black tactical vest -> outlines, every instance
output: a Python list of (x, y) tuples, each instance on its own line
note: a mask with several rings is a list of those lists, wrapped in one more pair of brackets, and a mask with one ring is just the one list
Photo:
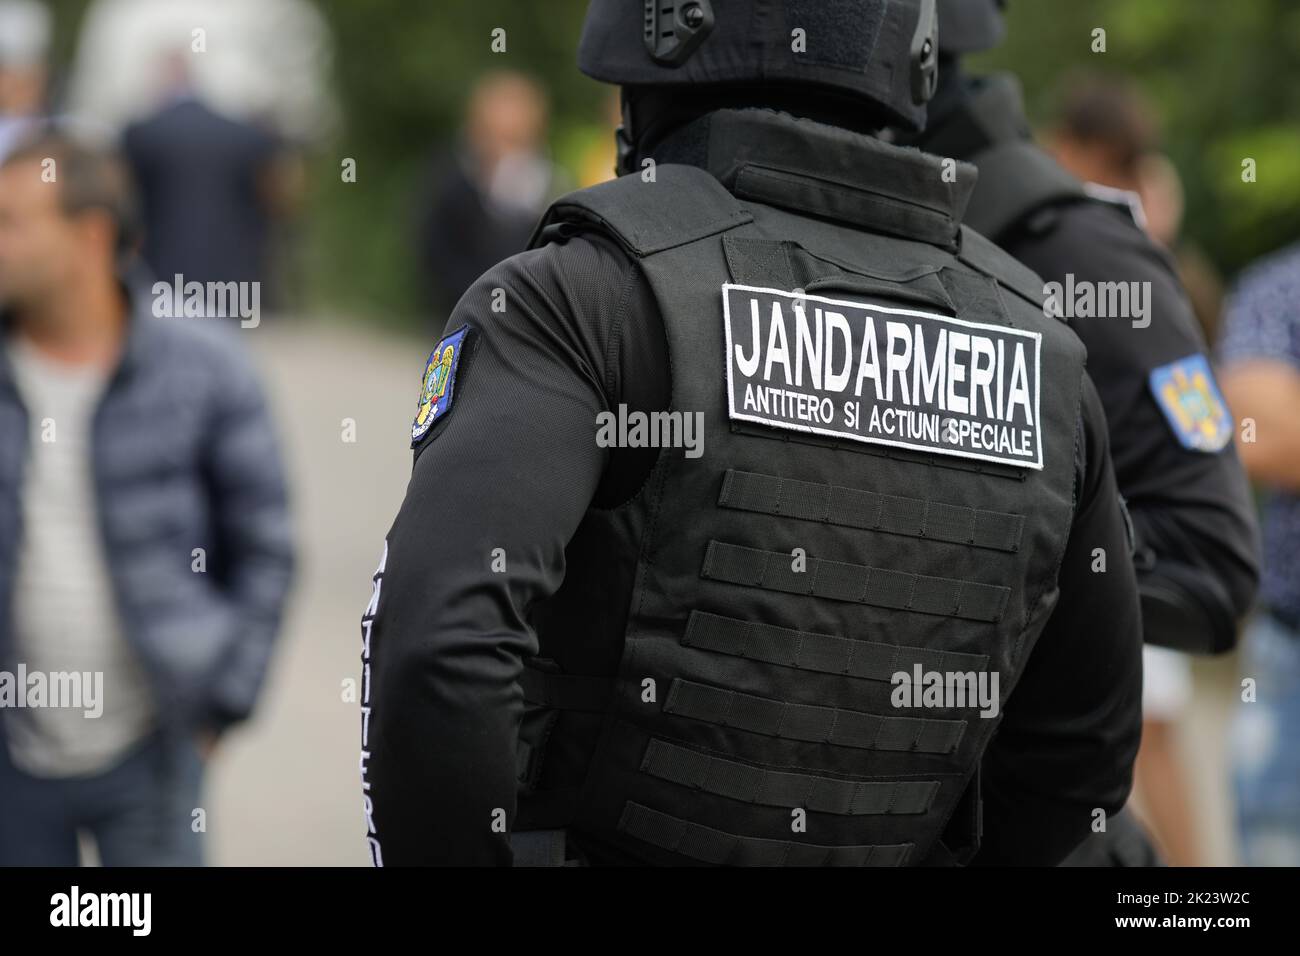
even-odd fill
[[(589, 228), (612, 234), (636, 260), (653, 288), (666, 327), (673, 410), (704, 416), (703, 455), (665, 447), (645, 488), (621, 509), (591, 512), (569, 547), (569, 563), (622, 565), (635, 582), (629, 607), (610, 607), (607, 595), (564, 588), (532, 616), (543, 652), (526, 671), (517, 831), (564, 825), (573, 835), (653, 863), (764, 865), (893, 865), (965, 862), (978, 846), (978, 765), (997, 723), (972, 706), (894, 706), (895, 674), (999, 675), (998, 715), (1057, 601), (1057, 575), (1073, 517), (1083, 348), (1064, 324), (1044, 316), (1040, 282), (977, 235), (953, 226), (947, 243), (922, 209), (904, 227), (927, 241), (905, 240), (801, 214), (826, 185), (756, 168), (736, 178), (735, 196), (708, 172), (688, 165), (660, 165), (653, 185), (633, 175), (567, 196), (548, 211), (533, 245)], [(1039, 408), (1041, 470), (791, 429), (730, 417), (723, 284), (769, 289), (916, 311), (1040, 335)], [(563, 648), (575, 642), (614, 647), (613, 678), (565, 673)], [(846, 193), (834, 202), (869, 201)]]

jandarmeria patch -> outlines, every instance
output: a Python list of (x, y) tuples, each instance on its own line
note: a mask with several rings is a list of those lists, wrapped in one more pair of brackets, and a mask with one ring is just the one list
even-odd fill
[(730, 418), (821, 435), (1036, 469), (1043, 467), (1040, 415), (1040, 333), (960, 320), (943, 315), (726, 283), (722, 288)]

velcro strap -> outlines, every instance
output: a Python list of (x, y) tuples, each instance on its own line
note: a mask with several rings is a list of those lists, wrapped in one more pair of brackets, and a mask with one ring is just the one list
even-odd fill
[(898, 671), (909, 671), (918, 664), (926, 671), (951, 672), (986, 671), (988, 656), (871, 642), (735, 619), (696, 610), (691, 613), (681, 644), (730, 655), (798, 669), (889, 682)]
[(840, 708), (787, 702), (729, 690), (682, 679), (674, 679), (664, 706), (665, 712), (714, 724), (783, 739), (806, 741), (866, 750), (947, 754), (954, 751), (967, 726), (963, 720), (884, 716)]
[(853, 781), (746, 764), (690, 749), (659, 739), (651, 739), (641, 765), (642, 770), (661, 779), (745, 803), (790, 808), (801, 807), (811, 811), (848, 816), (921, 814), (929, 809), (940, 786), (939, 781), (917, 780), (893, 781)]
[(1024, 520), (1023, 516), (953, 505), (933, 500), (883, 494), (846, 487), (785, 478), (731, 469), (725, 473), (719, 504), (724, 507), (888, 533), (1011, 552), (1019, 550)]
[(631, 801), (625, 805), (618, 829), (639, 840), (695, 860), (717, 865), (752, 866), (901, 866), (908, 860), (914, 844), (842, 846), (825, 846), (737, 835), (684, 820)]
[(744, 547), (714, 540), (709, 543), (701, 572), (703, 578), (782, 592), (992, 623), (999, 620), (1010, 598), (1010, 588), (835, 561), (808, 556), (803, 570), (795, 570), (791, 554)]
[(786, 242), (756, 237), (744, 237), (730, 234), (723, 237), (723, 247), (732, 280), (738, 284), (783, 289), (793, 289), (797, 284), (794, 278)]
[(563, 674), (541, 671), (525, 664), (520, 680), (525, 700), (531, 703), (559, 710), (598, 712), (604, 711), (612, 691), (613, 681), (608, 677)]

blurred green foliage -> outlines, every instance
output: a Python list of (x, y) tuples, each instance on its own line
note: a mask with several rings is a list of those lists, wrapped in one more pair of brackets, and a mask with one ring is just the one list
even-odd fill
[[(1163, 145), (1184, 179), (1187, 207), (1184, 231), (1228, 276), (1263, 254), (1300, 238), (1300, 7), (1290, 0), (1091, 0), (1076, 3), (1011, 0), (1008, 43), (972, 63), (979, 68), (1012, 70), (1021, 77), (1032, 118), (1049, 127), (1065, 83), (1080, 72), (1126, 75), (1133, 78), (1158, 109), (1163, 128)], [(1242, 162), (1249, 157), (1257, 162), (1256, 183), (1242, 182)], [(1106, 30), (1106, 53), (1092, 53), (1093, 29)]]
[[(576, 173), (593, 140), (608, 136), (604, 88), (579, 75), (573, 63), (586, 2), (575, 0), (317, 0), (335, 34), (335, 87), (345, 121), (335, 140), (315, 157), (306, 234), (309, 238), (307, 268), (312, 300), (332, 311), (358, 311), (403, 322), (418, 318), (420, 304), (411, 236), (416, 191), (435, 148), (455, 135), (466, 91), (483, 71), (508, 67), (536, 75), (548, 89), (553, 109), (552, 147), (558, 160)], [(1147, 92), (1163, 116), (1164, 145), (1186, 181), (1188, 233), (1228, 275), (1259, 256), (1300, 237), (1300, 7), (1284, 0), (1010, 0), (1010, 40), (1000, 49), (972, 60), (972, 70), (1010, 69), (1021, 76), (1033, 120), (1049, 125), (1064, 82), (1080, 71), (1127, 74)], [(57, 62), (66, 64), (73, 48), (76, 24), (87, 0), (55, 0), (58, 19)], [(357, 160), (358, 182), (342, 183), (339, 166), (346, 156)], [(1243, 183), (1240, 163), (1249, 156), (1258, 162), (1258, 182)], [(1094, 28), (1106, 29), (1107, 52), (1092, 53)], [(492, 30), (506, 30), (506, 53), (492, 52)]]

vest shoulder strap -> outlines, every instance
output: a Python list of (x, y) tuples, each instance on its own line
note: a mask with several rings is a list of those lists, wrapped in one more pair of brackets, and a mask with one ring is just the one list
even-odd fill
[(1049, 155), (1031, 141), (1018, 139), (996, 143), (970, 159), (980, 171), (978, 183), (968, 207), (964, 223), (996, 242), (1006, 232), (1032, 213), (1049, 205), (1089, 198), (1083, 184), (1058, 165)]
[(1015, 293), (1037, 308), (1044, 307), (1045, 296), (1043, 280), (1033, 271), (982, 235), (967, 226), (963, 226), (961, 233), (961, 244), (958, 256), (959, 260), (977, 271), (990, 277), (1003, 287)]
[(553, 236), (553, 227), (567, 223), (593, 224), (607, 231), (639, 259), (714, 235), (753, 221), (752, 215), (709, 172), (694, 166), (662, 163), (655, 169), (655, 181), (645, 182), (637, 172), (560, 197), (546, 212), (530, 240), (529, 248), (545, 245)]

